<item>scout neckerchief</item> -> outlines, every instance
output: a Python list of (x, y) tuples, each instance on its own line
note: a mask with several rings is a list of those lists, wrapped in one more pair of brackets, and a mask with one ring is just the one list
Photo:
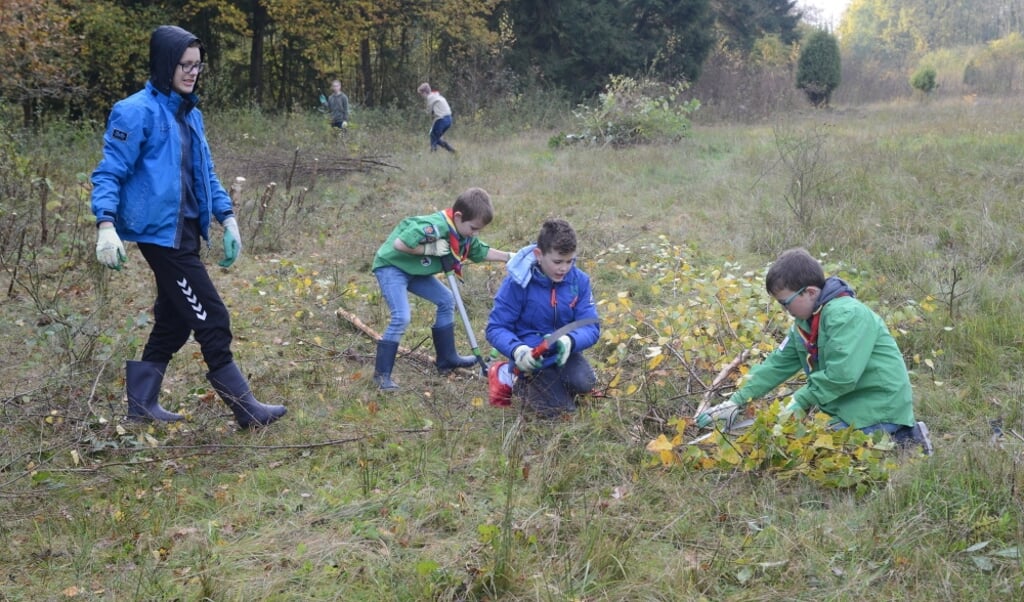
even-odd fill
[(810, 325), (810, 332), (805, 330), (797, 324), (796, 328), (801, 337), (802, 342), (807, 352), (805, 371), (808, 375), (816, 368), (818, 361), (818, 347), (817, 343), (822, 309), (830, 301), (839, 297), (853, 296), (852, 290), (850, 290), (846, 284), (837, 278), (846, 290), (843, 290), (826, 299), (823, 303), (816, 308), (809, 321)]
[(453, 208), (447, 208), (441, 212), (445, 218), (449, 228), (449, 243), (452, 253), (456, 259), (454, 270), (457, 276), (461, 279), (462, 275), (462, 263), (467, 259), (471, 246), (471, 237), (468, 237), (464, 246), (461, 242), (461, 237), (456, 228), (454, 221), (454, 212)]

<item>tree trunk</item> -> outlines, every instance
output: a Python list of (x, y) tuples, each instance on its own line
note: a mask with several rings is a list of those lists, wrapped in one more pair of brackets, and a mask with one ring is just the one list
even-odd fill
[(360, 40), (360, 66), (364, 96), (363, 101), (366, 107), (371, 107), (375, 106), (375, 99), (370, 48), (370, 40), (365, 37)]
[(258, 106), (262, 106), (263, 94), (264, 48), (264, 40), (269, 22), (268, 9), (258, 0), (253, 4), (252, 27), (252, 44), (250, 58), (249, 75), (251, 100)]

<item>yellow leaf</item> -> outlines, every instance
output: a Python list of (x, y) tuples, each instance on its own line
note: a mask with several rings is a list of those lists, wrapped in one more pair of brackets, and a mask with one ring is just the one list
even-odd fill
[(676, 457), (674, 453), (670, 451), (663, 451), (659, 453), (659, 457), (661, 461), (664, 466), (670, 466), (676, 463)]
[(611, 388), (617, 388), (619, 384), (621, 377), (621, 372), (617, 372), (609, 384), (610, 389)]
[(650, 361), (648, 368), (653, 371), (661, 363), (662, 363), (666, 356), (664, 355), (657, 355)]
[(820, 433), (817, 437), (813, 446), (820, 449), (835, 449), (833, 441), (832, 435), (827, 433)]
[(661, 434), (655, 439), (649, 442), (646, 447), (647, 451), (654, 453), (658, 453), (664, 451), (671, 451), (674, 447), (665, 435)]
[(483, 398), (478, 396), (474, 397), (471, 401), (471, 405), (475, 407), (482, 407), (483, 405)]

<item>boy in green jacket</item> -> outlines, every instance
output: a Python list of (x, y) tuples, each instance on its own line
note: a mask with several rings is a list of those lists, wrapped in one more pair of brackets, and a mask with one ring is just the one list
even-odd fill
[(807, 377), (806, 384), (794, 393), (786, 411), (808, 411), (815, 407), (833, 417), (834, 429), (853, 427), (867, 433), (883, 429), (900, 445), (920, 444), (928, 455), (932, 449), (926, 425), (914, 418), (911, 384), (901, 352), (882, 319), (856, 298), (852, 289), (840, 278), (833, 276), (826, 279), (821, 264), (802, 247), (784, 251), (771, 266), (766, 277), (766, 289), (795, 319), (786, 338), (761, 364), (752, 368), (745, 384), (726, 401), (698, 415), (697, 426), (706, 427), (717, 419), (732, 420), (739, 409), (751, 399), (765, 395), (802, 369)]
[(461, 275), (461, 262), (501, 261), (506, 263), (511, 257), (510, 253), (493, 249), (477, 237), (493, 218), (493, 208), (489, 194), (481, 188), (473, 187), (463, 192), (450, 208), (430, 214), (405, 218), (395, 227), (376, 253), (372, 267), (390, 311), (390, 321), (377, 346), (373, 380), (382, 391), (396, 391), (400, 386), (391, 378), (400, 340), (411, 321), (410, 292), (438, 306), (431, 334), (436, 353), (436, 367), (442, 375), (455, 369), (473, 366), (477, 360), (472, 356), (461, 356), (456, 351), (454, 336), (454, 309), (456, 305), (453, 293), (436, 276), (446, 270), (441, 259), (452, 262), (455, 273)]

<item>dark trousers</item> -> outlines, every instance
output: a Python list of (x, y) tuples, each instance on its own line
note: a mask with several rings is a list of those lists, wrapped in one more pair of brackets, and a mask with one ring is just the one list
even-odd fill
[(183, 228), (180, 247), (177, 249), (143, 243), (137, 245), (154, 274), (158, 294), (153, 307), (154, 325), (143, 351), (142, 360), (166, 364), (185, 343), (192, 332), (199, 344), (209, 371), (214, 371), (232, 362), (233, 358), (230, 346), (232, 341), (229, 314), (200, 258), (199, 250), (202, 241), (197, 220), (187, 220)]
[(452, 125), (452, 116), (447, 116), (442, 118), (435, 120), (432, 125), (430, 133), (431, 150), (436, 150), (437, 146), (442, 145), (442, 137)]
[(561, 414), (574, 412), (576, 408), (575, 397), (580, 394), (590, 392), (596, 384), (596, 375), (589, 363), (581, 353), (571, 353), (563, 367), (551, 366), (524, 378), (518, 378), (515, 383), (513, 393), (522, 399), (525, 408), (547, 417), (555, 417)]

